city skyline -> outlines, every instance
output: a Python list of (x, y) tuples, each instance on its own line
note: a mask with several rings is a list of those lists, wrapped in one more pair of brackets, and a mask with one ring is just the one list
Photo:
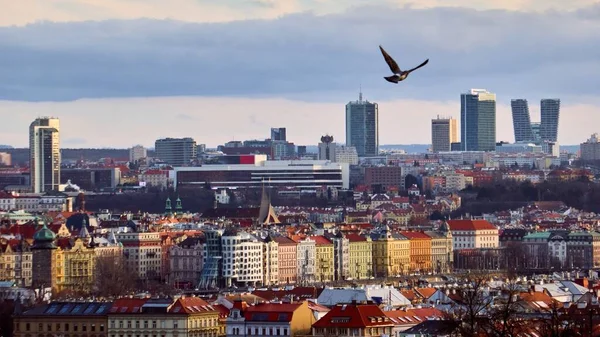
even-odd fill
[[(60, 4), (52, 1), (26, 0), (2, 8), (6, 15), (0, 18), (1, 71), (5, 79), (0, 85), (0, 112), (3, 122), (0, 128), (0, 143), (23, 147), (27, 140), (17, 132), (25, 115), (28, 121), (44, 114), (56, 115), (64, 121), (64, 147), (128, 147), (139, 142), (150, 148), (156, 138), (189, 136), (212, 147), (232, 139), (265, 138), (263, 128), (285, 126), (295, 144), (315, 144), (323, 133), (344, 137), (339, 104), (353, 98), (361, 85), (368, 99), (380, 103), (380, 144), (429, 143), (429, 120), (440, 114), (460, 118), (455, 96), (465, 88), (484, 87), (497, 94), (497, 140), (511, 141), (510, 97), (528, 97), (533, 102), (545, 97), (561, 97), (561, 109), (574, 118), (562, 121), (558, 137), (562, 144), (578, 144), (599, 125), (600, 100), (593, 91), (600, 85), (600, 68), (594, 58), (600, 41), (600, 21), (593, 19), (598, 7), (591, 1), (554, 2), (522, 1), (483, 4), (467, 0), (419, 2), (418, 6), (405, 6), (409, 1), (372, 0), (367, 7), (360, 1), (252, 1), (217, 4), (187, 0), (172, 2), (153, 1), (151, 5), (135, 1), (67, 1)], [(390, 49), (403, 63), (419, 62), (425, 56), (432, 60), (417, 76), (399, 86), (391, 86), (381, 78), (387, 71), (376, 44), (390, 45)], [(550, 69), (569, 67), (558, 82)], [(223, 74), (230, 74), (233, 66), (236, 80), (223, 80)], [(227, 128), (201, 127), (194, 125), (218, 125), (226, 120)], [(431, 22), (429, 30), (417, 29), (422, 22)], [(556, 33), (548, 34), (547, 27), (556, 27)], [(452, 36), (465, 36), (457, 44)], [(138, 130), (131, 141), (132, 128)]]

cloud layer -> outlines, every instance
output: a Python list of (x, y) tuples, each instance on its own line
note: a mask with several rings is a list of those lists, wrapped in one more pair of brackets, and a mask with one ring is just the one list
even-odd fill
[(529, 11), (564, 10), (573, 10), (589, 6), (597, 2), (593, 0), (504, 0), (500, 1), (488, 0), (328, 0), (151, 0), (19, 0), (17, 1), (3, 1), (0, 16), (0, 26), (11, 25), (21, 25), (38, 21), (53, 21), (64, 22), (94, 20), (151, 18), (156, 19), (171, 19), (192, 22), (223, 22), (250, 19), (272, 19), (282, 15), (307, 11), (311, 11), (317, 14), (337, 13), (353, 7), (370, 4), (404, 6), (413, 8), (458, 7), (472, 8), (481, 10), (496, 9)]
[[(600, 6), (569, 12), (525, 12), (455, 8), (414, 9), (380, 5), (354, 8), (342, 13), (323, 15), (304, 13), (288, 15), (275, 20), (251, 20), (220, 23), (190, 23), (168, 20), (114, 20), (94, 22), (38, 23), (26, 27), (0, 27), (0, 99), (35, 101), (89, 98), (192, 95), (211, 96), (278, 97), (291, 99), (338, 101), (360, 85), (377, 100), (393, 99), (456, 100), (460, 92), (472, 87), (483, 87), (497, 93), (500, 99), (528, 97), (535, 101), (542, 97), (559, 97), (574, 102), (594, 96), (600, 83)], [(377, 48), (382, 43), (404, 68), (411, 67), (430, 57), (430, 64), (411, 75), (407, 82), (394, 86), (381, 79), (390, 73)], [(262, 6), (269, 8), (269, 1), (263, 0)], [(140, 4), (130, 0), (131, 6)]]

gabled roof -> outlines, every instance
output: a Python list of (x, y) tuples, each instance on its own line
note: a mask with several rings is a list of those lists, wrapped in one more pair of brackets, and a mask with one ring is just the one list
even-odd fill
[(122, 314), (141, 313), (141, 308), (149, 300), (146, 298), (141, 299), (133, 298), (122, 298), (116, 300), (113, 304), (108, 314)]
[(448, 220), (447, 222), (449, 226), (452, 231), (465, 231), (486, 230), (491, 230), (498, 229), (486, 220)]
[(411, 240), (429, 240), (432, 238), (426, 234), (422, 232), (410, 231), (402, 231), (399, 233)]
[(253, 322), (290, 322), (295, 311), (303, 305), (296, 303), (291, 304), (269, 303), (262, 303), (257, 305), (248, 307), (244, 313), (245, 320)]
[(319, 246), (320, 245), (332, 245), (333, 243), (325, 237), (323, 236), (310, 236), (310, 240), (311, 239), (315, 241), (315, 245)]
[(179, 298), (173, 305), (169, 310), (169, 313), (178, 314), (187, 314), (208, 313), (206, 312), (214, 313), (218, 312), (214, 307), (202, 299), (197, 297), (187, 297), (183, 298)]
[(371, 304), (338, 304), (331, 309), (325, 316), (315, 323), (313, 325), (314, 328), (365, 328), (372, 327), (393, 326), (393, 323), (377, 305)]

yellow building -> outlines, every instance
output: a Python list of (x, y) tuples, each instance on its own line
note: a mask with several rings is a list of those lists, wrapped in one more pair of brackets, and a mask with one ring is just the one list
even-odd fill
[(384, 218), (387, 220), (392, 220), (396, 222), (400, 225), (408, 225), (412, 215), (411, 211), (406, 209), (396, 209), (398, 210), (393, 210), (389, 211), (384, 214)]
[(348, 277), (355, 279), (365, 279), (373, 277), (373, 267), (372, 269), (373, 258), (372, 241), (369, 236), (363, 236), (356, 234), (349, 234), (345, 236), (349, 241), (349, 267), (348, 265), (349, 272)]
[(423, 232), (403, 231), (400, 234), (408, 238), (410, 250), (410, 271), (414, 272), (416, 271), (423, 272), (427, 272), (432, 270), (431, 260), (432, 262), (432, 238)]
[(175, 301), (168, 299), (158, 299), (120, 298), (114, 302), (108, 314), (108, 337), (127, 336), (138, 336), (184, 337), (188, 336), (203, 337), (215, 337), (224, 335), (224, 327), (220, 324), (219, 312), (205, 301), (197, 297), (182, 297)]
[(405, 275), (409, 271), (410, 265), (410, 244), (409, 240), (405, 237), (394, 232), (393, 236), (395, 240), (392, 246), (390, 253), (392, 263), (391, 267), (392, 275)]
[(315, 271), (315, 276), (316, 280), (322, 282), (326, 282), (333, 281), (334, 267), (334, 246), (332, 242), (323, 236), (311, 236), (310, 239), (315, 241), (316, 252)]
[(22, 242), (18, 240), (8, 240), (0, 239), (0, 281), (11, 281), (22, 287), (30, 287), (32, 283), (32, 253), (29, 246), (26, 242)]
[(103, 337), (108, 337), (107, 315), (113, 303), (108, 302), (53, 302), (48, 304), (34, 307), (34, 308), (19, 315), (14, 315), (13, 336), (18, 337), (53, 336), (86, 337), (90, 336)]
[(92, 290), (94, 283), (94, 272), (96, 257), (93, 247), (88, 247), (84, 239), (77, 238), (72, 249), (64, 250), (58, 250), (57, 255), (57, 281), (58, 291), (70, 291), (87, 293)]
[(373, 269), (376, 277), (394, 277), (403, 274), (408, 270), (410, 262), (410, 249), (408, 239), (400, 235), (394, 234), (387, 225), (372, 235), (373, 255)]

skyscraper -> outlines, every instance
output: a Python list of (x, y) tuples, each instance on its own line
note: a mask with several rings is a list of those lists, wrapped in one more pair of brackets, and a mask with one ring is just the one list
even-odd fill
[(496, 95), (484, 89), (472, 89), (467, 93), (461, 94), (461, 146), (463, 151), (494, 151), (496, 144)]
[(155, 145), (156, 157), (173, 166), (188, 166), (192, 160), (197, 159), (197, 146), (196, 141), (188, 137), (186, 138), (171, 138), (159, 139), (155, 141)]
[(360, 92), (358, 101), (349, 102), (346, 106), (346, 146), (350, 146), (355, 147), (359, 157), (370, 156), (377, 156), (379, 143), (378, 126), (378, 104), (362, 100), (362, 92)]
[(511, 102), (511, 106), (515, 139), (515, 142), (531, 142), (536, 140), (534, 136), (533, 131), (528, 105), (528, 101), (525, 99), (512, 99)]
[(274, 141), (286, 141), (286, 129), (285, 127), (281, 127), (279, 128), (271, 128), (271, 140)]
[(557, 140), (559, 119), (560, 109), (560, 99), (542, 99), (540, 104), (541, 114), (540, 137), (542, 141), (547, 141), (556, 142)]
[(458, 142), (457, 124), (457, 120), (452, 118), (440, 118), (439, 115), (437, 119), (432, 119), (432, 151), (436, 153), (439, 152), (444, 152), (451, 151), (451, 144)]
[(58, 190), (60, 182), (60, 165), (61, 161), (60, 150), (60, 139), (59, 135), (60, 127), (59, 119), (54, 117), (41, 117), (30, 123), (29, 133), (30, 155), (30, 172), (31, 190), (35, 193), (41, 193), (53, 190)]

